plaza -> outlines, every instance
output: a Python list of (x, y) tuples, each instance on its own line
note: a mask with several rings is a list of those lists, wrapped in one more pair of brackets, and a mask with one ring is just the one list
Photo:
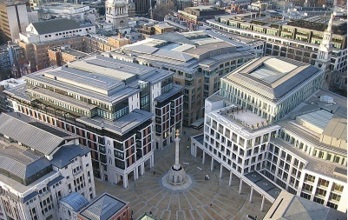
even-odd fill
[[(264, 206), (264, 212), (260, 212), (261, 200), (261, 196), (254, 192), (252, 204), (249, 202), (250, 196), (250, 187), (245, 184), (243, 185), (241, 194), (238, 193), (240, 180), (234, 176), (231, 187), (228, 185), (229, 179), (229, 172), (226, 171), (222, 173), (222, 179), (219, 178), (220, 169), (218, 165), (210, 172), (210, 162), (203, 165), (200, 157), (194, 158), (190, 153), (188, 137), (203, 132), (192, 129), (184, 128), (184, 134), (181, 134), (180, 151), (180, 162), (187, 174), (191, 176), (193, 183), (188, 189), (178, 192), (174, 192), (162, 186), (161, 179), (168, 171), (173, 164), (174, 160), (174, 142), (163, 150), (159, 150), (155, 152), (155, 165), (153, 168), (145, 167), (147, 172), (136, 181), (129, 177), (129, 187), (125, 189), (120, 185), (114, 185), (109, 183), (96, 180), (96, 190), (98, 195), (106, 192), (128, 202), (133, 213), (133, 219), (136, 219), (145, 213), (150, 214), (156, 219), (160, 219), (164, 220), (171, 219), (212, 219), (216, 220), (235, 219), (247, 219), (247, 215), (255, 216), (261, 220), (271, 205), (267, 200)], [(205, 179), (208, 175), (209, 179)]]

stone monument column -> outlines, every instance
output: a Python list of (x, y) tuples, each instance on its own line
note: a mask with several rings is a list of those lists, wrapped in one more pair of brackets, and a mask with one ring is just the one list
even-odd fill
[(175, 159), (174, 168), (175, 170), (179, 170), (181, 166), (180, 167), (179, 156), (179, 144), (180, 140), (179, 135), (179, 130), (176, 130), (176, 138), (174, 139), (175, 143)]

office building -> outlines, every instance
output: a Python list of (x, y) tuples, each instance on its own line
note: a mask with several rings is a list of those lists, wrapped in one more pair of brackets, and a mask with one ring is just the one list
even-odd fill
[(125, 189), (128, 185), (128, 179), (133, 177), (135, 181), (139, 176), (144, 174), (145, 169), (154, 166), (154, 149), (164, 147), (173, 141), (176, 129), (181, 129), (182, 123), (182, 112), (183, 106), (182, 87), (173, 83), (173, 73), (166, 71), (100, 56), (94, 56), (73, 62), (58, 68), (54, 67), (33, 73), (25, 77), (27, 84), (21, 87), (5, 91), (15, 111), (21, 112), (42, 121), (79, 135), (81, 144), (90, 148), (92, 157), (92, 165), (95, 177), (115, 184), (122, 183)]
[(0, 4), (0, 12), (2, 16), (1, 15), (0, 22), (0, 31), (1, 29), (0, 41), (3, 43), (7, 43), (7, 41), (13, 41), (18, 38), (19, 38), (19, 33), (23, 33), (25, 32), (25, 28), (29, 25), (28, 15), (26, 7), (27, 6), (23, 3), (8, 3), (4, 2)]
[(135, 14), (138, 16), (148, 16), (150, 13), (150, 8), (152, 7), (151, 3), (155, 3), (154, 0), (133, 0), (133, 2), (135, 5)]
[(192, 23), (193, 24), (198, 24), (205, 21), (205, 20), (214, 18), (216, 16), (225, 14), (225, 10), (217, 8), (214, 6), (207, 6), (199, 5), (201, 6), (183, 8), (185, 9), (181, 10), (178, 10), (178, 15), (177, 15), (179, 19), (188, 23), (188, 24)]
[(138, 63), (147, 66), (151, 66), (160, 69), (172, 71), (174, 74), (174, 82), (184, 87), (184, 125), (188, 126), (195, 121), (203, 117), (204, 99), (218, 90), (220, 86), (219, 78), (257, 56), (254, 49), (263, 49), (263, 42), (255, 43), (253, 48), (247, 45), (228, 38), (212, 31), (207, 30), (194, 32), (178, 33), (175, 32), (152, 36), (144, 40), (123, 47), (115, 51), (104, 53), (104, 56), (110, 57), (121, 60)]
[(63, 18), (59, 19), (55, 19), (46, 21), (35, 22), (30, 24), (26, 27), (26, 34), (20, 34), (20, 40), (28, 44), (31, 43), (43, 43), (49, 41), (57, 40), (70, 37), (77, 36), (84, 36), (88, 34), (94, 34), (96, 31), (95, 26), (91, 24), (82, 24), (70, 19)]
[(240, 178), (240, 192), (244, 182), (251, 187), (250, 202), (255, 190), (262, 195), (262, 211), (265, 198), (273, 203), (282, 188), (296, 195), (338, 210), (343, 212), (347, 211), (347, 199), (345, 195), (348, 189), (347, 180), (347, 157), (346, 114), (347, 106), (345, 98), (325, 90), (321, 90), (325, 71), (311, 65), (280, 57), (263, 57), (252, 61), (231, 73), (222, 79), (220, 91), (206, 99), (205, 110), (206, 108), (204, 134), (192, 138), (191, 153), (196, 156), (202, 153), (203, 163), (210, 157), (212, 170), (217, 162), (220, 166), (220, 178), (224, 169), (230, 172), (229, 185), (234, 175)]
[(64, 197), (72, 193), (78, 193), (88, 201), (96, 196), (95, 190), (94, 179), (92, 171), (90, 150), (80, 145), (78, 137), (62, 130), (40, 122), (23, 114), (11, 112), (13, 113), (2, 113), (0, 116), (0, 171), (0, 188), (1, 190), (0, 215), (2, 219), (58, 219), (59, 213), (59, 201)]
[(8, 42), (7, 49), (11, 67), (11, 73), (13, 77), (18, 78), (29, 73), (28, 69), (28, 65), (27, 61), (25, 57), (25, 53), (24, 49), (17, 44), (16, 43)]
[(0, 45), (0, 71), (1, 69), (0, 77), (0, 81), (2, 78), (6, 79), (6, 76), (9, 75), (11, 67), (11, 64), (8, 50), (7, 49), (6, 45), (2, 45), (1, 47)]
[[(297, 20), (291, 21), (283, 20), (275, 16), (267, 15), (256, 18), (254, 18), (256, 14), (242, 14), (219, 16), (215, 19), (207, 20), (207, 24), (212, 28), (217, 29), (233, 34), (263, 40), (265, 43), (265, 55), (281, 56), (293, 59), (314, 65), (319, 55), (319, 48), (325, 34), (329, 30), (331, 34), (331, 40), (332, 46), (329, 50), (331, 54), (329, 69), (344, 72), (347, 68), (347, 47), (346, 22), (335, 19), (330, 23), (330, 17), (326, 17), (324, 24), (311, 21), (301, 20)], [(328, 23), (332, 27), (327, 27)]]

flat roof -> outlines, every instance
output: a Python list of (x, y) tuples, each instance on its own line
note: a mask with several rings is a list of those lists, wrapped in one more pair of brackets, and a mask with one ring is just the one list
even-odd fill
[(89, 110), (96, 108), (96, 106), (90, 104), (74, 99), (67, 96), (62, 95), (58, 93), (53, 92), (49, 90), (40, 88), (39, 87), (35, 87), (33, 88), (27, 89), (28, 92), (49, 98), (53, 98), (62, 102), (67, 103), (72, 106), (76, 106), (78, 108)]
[(243, 109), (233, 105), (234, 106), (227, 107), (220, 109), (217, 113), (222, 116), (239, 123), (239, 124), (252, 130), (268, 125), (267, 120), (248, 110)]
[[(172, 72), (123, 61), (97, 55), (73, 62), (62, 67), (45, 69), (25, 76), (27, 80), (33, 80), (45, 85), (56, 88), (86, 97), (98, 100), (107, 104), (114, 103), (124, 99), (139, 91), (138, 82), (143, 81), (152, 84), (154, 84), (172, 76)], [(58, 94), (54, 94), (39, 88), (29, 90), (44, 95), (49, 95), (70, 103), (75, 106), (87, 109), (92, 109), (94, 105), (81, 102), (75, 99), (71, 99), (68, 97), (63, 97)], [(22, 95), (25, 100), (29, 100), (24, 91), (17, 93), (11, 90), (14, 95)]]
[(300, 85), (308, 79), (322, 72), (323, 71), (311, 65), (283, 57), (279, 57), (265, 56), (266, 57), (257, 58), (234, 71), (223, 78), (226, 80), (244, 87), (251, 91), (273, 101), (278, 100)]
[(321, 131), (320, 134), (322, 133), (329, 123), (333, 116), (333, 114), (327, 111), (323, 110), (320, 110), (312, 112), (296, 117), (300, 120), (303, 122), (303, 126), (304, 126), (310, 129), (311, 127), (315, 127), (317, 131)]
[(244, 176), (260, 188), (266, 193), (272, 197), (272, 198), (276, 199), (280, 193), (282, 189), (275, 185), (274, 183), (267, 179), (259, 173), (256, 171), (254, 171), (245, 175)]
[(200, 134), (200, 135), (193, 136), (192, 138), (199, 142), (199, 143), (203, 145), (204, 139), (204, 134)]
[(77, 118), (76, 120), (89, 125), (93, 127), (95, 127), (99, 129), (105, 129), (118, 134), (121, 135), (140, 125), (145, 122), (152, 119), (153, 115), (153, 113), (138, 109), (134, 110), (128, 114), (120, 118), (115, 121), (109, 121), (99, 117), (90, 118), (84, 117)]
[(346, 155), (347, 151), (347, 149), (339, 148), (331, 146), (320, 141), (320, 136), (316, 133), (311, 132), (310, 130), (300, 126), (292, 120), (284, 120), (279, 122), (278, 121), (278, 125), (282, 126), (282, 128), (288, 132), (290, 132), (313, 144), (316, 148), (325, 150), (340, 154), (342, 155), (342, 154)]

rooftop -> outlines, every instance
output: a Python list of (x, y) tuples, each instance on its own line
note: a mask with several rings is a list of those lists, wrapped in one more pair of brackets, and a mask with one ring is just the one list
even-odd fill
[(265, 56), (267, 57), (257, 58), (224, 77), (227, 80), (237, 84), (272, 101), (277, 101), (307, 80), (323, 72), (321, 70), (309, 64), (303, 63), (283, 57), (275, 57)]
[(80, 24), (73, 20), (64, 18), (58, 18), (60, 19), (55, 19), (43, 21), (36, 22), (32, 23), (32, 24), (40, 36), (41, 35), (55, 32), (59, 32), (69, 30), (76, 29), (80, 28)]
[(0, 139), (0, 166), (1, 170), (9, 173), (14, 176), (24, 180), (30, 178), (35, 177), (36, 174), (42, 170), (45, 169), (51, 165), (49, 161), (43, 155), (21, 146), (15, 143), (9, 143), (5, 141)]
[[(269, 124), (266, 119), (263, 118), (247, 110), (245, 110), (239, 107), (234, 105), (229, 105), (231, 106), (224, 107), (217, 110), (214, 110), (206, 114), (213, 119), (219, 122), (232, 129), (237, 131), (246, 138), (249, 139), (265, 133), (266, 132), (270, 132), (275, 130), (279, 128), (280, 126), (273, 124)], [(229, 103), (224, 103), (227, 104)]]
[(129, 57), (135, 57), (139, 60), (148, 60), (157, 66), (165, 66), (169, 67), (172, 66), (177, 69), (181, 69), (186, 73), (193, 73), (200, 63), (201, 62), (207, 62), (208, 58), (210, 63), (215, 63), (219, 60), (224, 59), (224, 57), (217, 57), (224, 55), (237, 54), (237, 56), (246, 56), (252, 52), (249, 46), (236, 40), (232, 40), (225, 36), (214, 32), (210, 30), (205, 30), (203, 31), (196, 31), (181, 33), (174, 32), (156, 35), (130, 45), (125, 45), (120, 49), (106, 54), (106, 56), (114, 54), (116, 58), (121, 56), (128, 57), (124, 59), (133, 59)]
[[(295, 21), (288, 22), (287, 25), (303, 28), (305, 28), (318, 31), (325, 31), (327, 27), (327, 22), (326, 24), (314, 22), (312, 22), (304, 20), (293, 20)], [(343, 35), (347, 34), (347, 23), (342, 23), (338, 25), (337, 26), (333, 25), (332, 30), (334, 34)]]
[(72, 145), (66, 145), (62, 146), (57, 152), (56, 151), (51, 162), (52, 165), (61, 169), (71, 163), (74, 158), (88, 154), (90, 151), (90, 149), (82, 146), (80, 145), (70, 144)]
[(59, 202), (63, 204), (67, 207), (71, 209), (76, 212), (78, 212), (79, 211), (89, 203), (87, 199), (79, 193), (77, 192), (73, 192), (71, 193), (59, 200)]
[(347, 146), (347, 100), (346, 98), (331, 92), (324, 90), (317, 90), (314, 94), (292, 111), (284, 121), (280, 121), (279, 124), (283, 126), (288, 131), (298, 135), (312, 143), (320, 149), (323, 149), (335, 152), (341, 154), (346, 154)]
[[(279, 138), (276, 138), (271, 140), (272, 143), (276, 144), (276, 145), (284, 148), (295, 154), (299, 157), (309, 162), (305, 165), (304, 169), (318, 173), (322, 175), (323, 175), (337, 179), (343, 182), (347, 182), (347, 171), (346, 167), (343, 166), (336, 163), (325, 161), (327, 160), (317, 158), (309, 155), (305, 153), (301, 150), (291, 145), (283, 140)], [(344, 170), (345, 171), (345, 175), (335, 173), (336, 168), (340, 168)]]
[(277, 199), (276, 199), (271, 207), (266, 214), (264, 219), (275, 219), (298, 220), (298, 219), (305, 220), (310, 220), (314, 219), (319, 220), (329, 220), (333, 219), (338, 220), (346, 220), (346, 214), (338, 211), (334, 209), (327, 207), (317, 203), (295, 195), (289, 193), (284, 190), (282, 190), (279, 195)]
[[(37, 81), (41, 83), (73, 93), (99, 100), (108, 104), (118, 102), (139, 91), (138, 82), (141, 81), (152, 83), (156, 83), (173, 75), (171, 72), (157, 69), (123, 61), (97, 55), (73, 62), (62, 67), (42, 70), (26, 76), (27, 79)], [(76, 106), (87, 109), (93, 109), (95, 105), (80, 102), (75, 99), (67, 97), (63, 98), (62, 95), (56, 94), (45, 89), (35, 88), (28, 91), (42, 95), (46, 95), (64, 100)]]
[(281, 191), (281, 189), (272, 182), (256, 171), (254, 171), (252, 172), (247, 174), (244, 176), (260, 188), (266, 193), (272, 197), (272, 198), (276, 199)]
[(12, 113), (4, 113), (0, 115), (0, 133), (9, 137), (12, 139), (17, 141), (45, 155), (49, 155), (53, 153), (57, 148), (65, 143), (65, 141), (70, 140), (77, 138), (78, 137), (68, 133), (61, 129), (44, 124), (23, 114), (14, 112)]
[(268, 125), (268, 123), (266, 119), (261, 117), (256, 114), (244, 109), (240, 108), (236, 106), (229, 106), (231, 107), (226, 107), (222, 109), (220, 109), (217, 113), (223, 117), (227, 118), (241, 125), (251, 131), (252, 130), (260, 129), (261, 128)]
[(105, 193), (99, 197), (92, 202), (86, 207), (82, 210), (81, 210), (79, 214), (89, 220), (107, 220), (127, 205), (126, 203), (106, 193)]
[(102, 119), (104, 118), (96, 117), (92, 118), (82, 117), (77, 119), (77, 121), (80, 121), (93, 127), (95, 127), (99, 129), (105, 129), (120, 135), (124, 134), (145, 122), (152, 119), (153, 115), (152, 113), (143, 110), (137, 109), (134, 110), (128, 114), (120, 118), (115, 121), (109, 121)]

